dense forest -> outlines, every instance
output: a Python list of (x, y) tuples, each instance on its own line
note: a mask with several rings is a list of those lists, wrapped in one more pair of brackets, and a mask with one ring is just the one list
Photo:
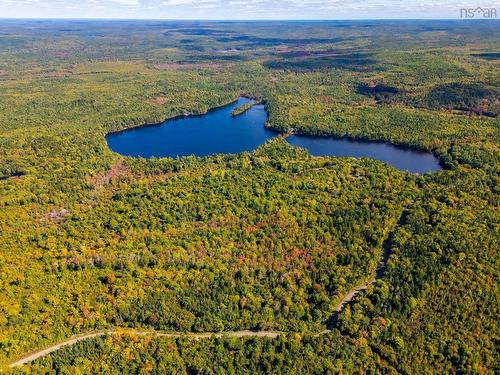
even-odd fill
[[(105, 329), (132, 328), (180, 333), (267, 330), (286, 332), (278, 338), (214, 338), (202, 340), (134, 335), (127, 332), (80, 341), (16, 370), (24, 373), (414, 373), (499, 373), (498, 339), (499, 293), (499, 109), (500, 71), (497, 58), (500, 36), (496, 22), (467, 23), (434, 21), (251, 23), (166, 22), (0, 21), (0, 26), (0, 358), (0, 369), (28, 353), (77, 334)], [(107, 149), (106, 133), (187, 114), (202, 114), (242, 95), (263, 100), (269, 113), (268, 126), (279, 131), (385, 141), (434, 153), (446, 169), (433, 174), (413, 175), (372, 159), (315, 157), (277, 137), (253, 151), (234, 155), (149, 159), (123, 157)], [(373, 277), (384, 250), (391, 254), (383, 274), (337, 315), (332, 331), (318, 336), (344, 296)]]

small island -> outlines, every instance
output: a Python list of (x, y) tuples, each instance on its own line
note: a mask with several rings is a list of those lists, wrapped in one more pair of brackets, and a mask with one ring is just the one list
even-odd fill
[(258, 104), (261, 104), (261, 101), (253, 100), (252, 101), (245, 103), (237, 107), (231, 112), (231, 116), (234, 117), (238, 116), (248, 111), (249, 109)]

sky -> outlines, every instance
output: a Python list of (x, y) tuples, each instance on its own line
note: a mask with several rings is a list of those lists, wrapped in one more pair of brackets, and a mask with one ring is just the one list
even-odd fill
[(435, 19), (460, 18), (460, 8), (481, 6), (496, 9), (500, 16), (500, 0), (488, 0), (482, 2), (455, 0), (315, 0), (0, 0), (0, 18), (78, 18), (163, 19), (290, 19), (382, 19), (401, 18), (405, 19), (428, 18)]

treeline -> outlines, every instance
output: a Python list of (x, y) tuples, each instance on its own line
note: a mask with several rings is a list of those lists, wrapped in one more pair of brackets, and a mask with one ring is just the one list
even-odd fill
[(300, 338), (294, 335), (272, 339), (211, 339), (195, 341), (184, 339), (170, 339), (149, 337), (119, 336), (109, 336), (81, 342), (61, 350), (49, 357), (39, 360), (23, 370), (29, 373), (55, 371), (59, 373), (80, 371), (89, 374), (107, 373), (114, 374), (144, 373), (163, 374), (209, 374), (220, 373), (243, 374), (268, 374), (272, 373), (289, 374), (309, 374), (373, 372), (394, 372), (394, 368), (384, 361), (361, 340), (346, 339), (336, 332), (320, 337), (308, 337)]

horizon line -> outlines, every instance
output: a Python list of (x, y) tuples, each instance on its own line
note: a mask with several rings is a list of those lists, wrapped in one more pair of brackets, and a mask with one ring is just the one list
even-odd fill
[(218, 18), (132, 18), (86, 17), (82, 18), (68, 17), (0, 17), (0, 20), (43, 20), (90, 21), (94, 20), (111, 21), (202, 21), (225, 22), (267, 22), (278, 21), (301, 22), (318, 22), (341, 21), (498, 21), (498, 18), (344, 18), (306, 19), (284, 18), (240, 19)]

